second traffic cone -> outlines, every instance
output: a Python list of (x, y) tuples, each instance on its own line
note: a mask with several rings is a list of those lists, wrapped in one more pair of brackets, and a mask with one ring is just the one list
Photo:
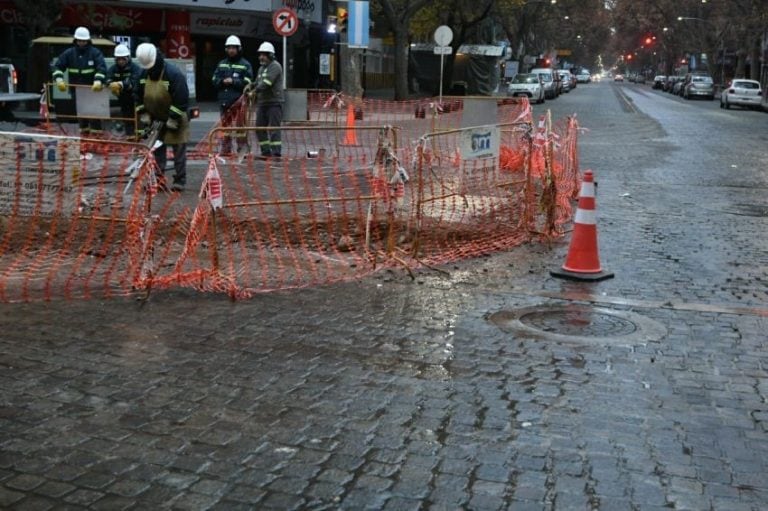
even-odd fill
[(550, 271), (552, 276), (574, 280), (597, 281), (614, 277), (613, 273), (603, 271), (600, 264), (597, 237), (595, 189), (593, 171), (587, 170), (584, 175), (574, 221), (573, 233), (566, 261), (560, 270)]
[(345, 137), (343, 145), (358, 145), (356, 134), (355, 123), (355, 113), (354, 108), (352, 104), (350, 104), (347, 109)]

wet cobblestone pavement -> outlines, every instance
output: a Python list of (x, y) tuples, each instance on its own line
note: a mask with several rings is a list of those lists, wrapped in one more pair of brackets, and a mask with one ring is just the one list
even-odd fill
[[(712, 103), (688, 103), (644, 88), (603, 83), (583, 86), (547, 106), (558, 116), (575, 111), (586, 129), (580, 143), (582, 167), (596, 170), (601, 260), (617, 277), (595, 284), (561, 281), (548, 275), (563, 262), (568, 239), (446, 266), (447, 275), (423, 269), (412, 282), (405, 272), (390, 271), (362, 281), (330, 287), (261, 295), (243, 302), (185, 292), (157, 293), (142, 307), (129, 300), (0, 305), (0, 508), (17, 510), (92, 509), (607, 510), (760, 510), (768, 508), (767, 258), (764, 215), (743, 215), (744, 206), (766, 207), (767, 153), (754, 148), (768, 130), (768, 116), (754, 112), (719, 111)], [(528, 317), (528, 332), (493, 318), (538, 306), (544, 313)], [(697, 138), (724, 123), (735, 138), (726, 141)], [(552, 317), (551, 308), (582, 313)]]

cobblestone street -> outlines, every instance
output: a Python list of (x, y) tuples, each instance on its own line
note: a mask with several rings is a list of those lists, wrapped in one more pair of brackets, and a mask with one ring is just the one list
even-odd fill
[(581, 168), (595, 171), (601, 262), (616, 278), (594, 284), (553, 279), (548, 272), (562, 265), (571, 235), (551, 244), (532, 243), (508, 252), (449, 265), (438, 271), (419, 269), (413, 282), (406, 271), (385, 271), (365, 280), (334, 286), (267, 294), (233, 303), (223, 296), (178, 292), (154, 293), (144, 306), (128, 299), (0, 305), (0, 510), (130, 509), (229, 510), (245, 509), (452, 510), (763, 510), (768, 508), (768, 249), (765, 238), (768, 214), (768, 114), (719, 110), (713, 102), (688, 102), (632, 84), (592, 83), (534, 109), (537, 116), (550, 107), (556, 119), (575, 112), (583, 130), (579, 143)]

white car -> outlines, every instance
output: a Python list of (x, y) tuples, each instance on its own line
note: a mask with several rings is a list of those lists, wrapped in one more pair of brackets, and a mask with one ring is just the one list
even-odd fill
[(533, 103), (543, 103), (545, 100), (545, 93), (543, 81), (538, 74), (532, 74), (517, 73), (508, 86), (508, 95), (516, 97), (524, 96), (529, 98)]
[(581, 69), (576, 75), (576, 79), (578, 83), (588, 83), (592, 81), (592, 77), (587, 69)]
[(760, 82), (748, 79), (734, 79), (727, 88), (722, 91), (719, 107), (729, 109), (732, 105), (736, 105), (748, 108), (761, 108), (762, 92)]

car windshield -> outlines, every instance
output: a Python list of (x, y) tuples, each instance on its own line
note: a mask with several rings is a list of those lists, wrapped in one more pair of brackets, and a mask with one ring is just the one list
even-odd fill
[(545, 73), (538, 74), (544, 82), (549, 82), (553, 80), (553, 76), (551, 74)]
[(538, 79), (535, 75), (529, 74), (517, 74), (514, 79), (512, 83), (521, 84), (535, 84), (540, 83)]
[(692, 78), (692, 82), (705, 83), (712, 83), (713, 81), (711, 77), (705, 76), (693, 76)]
[(759, 89), (759, 84), (755, 82), (740, 81), (734, 82), (733, 88), (734, 87), (742, 88), (745, 89)]

